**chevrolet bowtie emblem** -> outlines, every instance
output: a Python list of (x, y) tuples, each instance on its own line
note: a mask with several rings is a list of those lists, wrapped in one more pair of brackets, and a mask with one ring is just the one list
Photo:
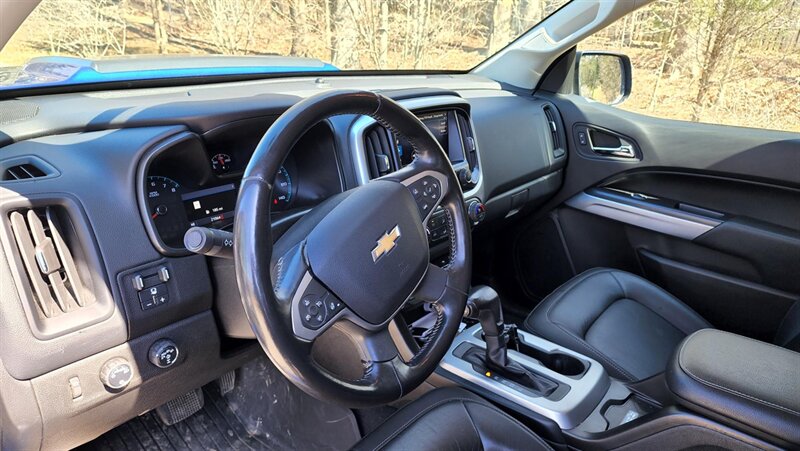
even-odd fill
[(386, 233), (377, 240), (377, 244), (371, 253), (374, 262), (377, 262), (382, 257), (387, 254), (395, 248), (397, 242), (401, 235), (399, 226), (395, 226), (392, 230)]

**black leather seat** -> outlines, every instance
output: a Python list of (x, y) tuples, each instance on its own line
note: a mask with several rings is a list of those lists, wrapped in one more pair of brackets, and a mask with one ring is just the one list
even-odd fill
[(443, 388), (428, 393), (400, 410), (355, 446), (354, 450), (451, 450), (514, 449), (537, 450), (552, 450), (547, 443), (516, 420), (476, 395), (459, 388)]
[(596, 268), (578, 275), (560, 287), (538, 305), (523, 323), (525, 329), (548, 340), (584, 354), (600, 362), (613, 377), (627, 381), (639, 381), (663, 372), (674, 350), (685, 337), (698, 330), (713, 327), (689, 307), (656, 285), (638, 276), (622, 271), (604, 268)]

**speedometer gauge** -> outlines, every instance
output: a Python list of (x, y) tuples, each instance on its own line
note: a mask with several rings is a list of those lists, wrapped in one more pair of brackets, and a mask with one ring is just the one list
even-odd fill
[(286, 209), (292, 201), (293, 197), (293, 186), (291, 176), (285, 167), (281, 166), (277, 174), (276, 175), (273, 190), (273, 209), (278, 210)]

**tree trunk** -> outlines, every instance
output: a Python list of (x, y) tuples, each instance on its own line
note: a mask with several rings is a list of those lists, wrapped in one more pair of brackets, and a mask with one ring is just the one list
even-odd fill
[(533, 0), (517, 0), (514, 7), (513, 34), (518, 36), (525, 32), (541, 20), (538, 14), (539, 13), (539, 9)]
[(513, 12), (512, 0), (494, 0), (492, 6), (491, 21), (489, 25), (489, 30), (487, 42), (487, 54), (490, 55), (495, 53), (507, 44), (511, 36), (511, 20)]
[(654, 109), (657, 97), (657, 93), (662, 77), (665, 72), (672, 53), (672, 51), (676, 44), (675, 40), (676, 30), (684, 25), (679, 25), (677, 22), (681, 8), (681, 3), (675, 5), (671, 21), (669, 33), (667, 33), (666, 40), (662, 42), (662, 58), (661, 62), (648, 107), (651, 112)]
[(668, 57), (664, 69), (664, 73), (671, 74), (679, 67), (676, 63), (681, 56), (684, 55), (688, 47), (688, 39), (687, 26), (690, 14), (689, 9), (691, 5), (685, 1), (680, 1), (674, 7), (676, 8), (674, 13), (670, 39)]
[(348, 0), (333, 0), (333, 6), (332, 11), (333, 15), (332, 26), (333, 33), (332, 60), (332, 64), (341, 69), (355, 69), (359, 68), (358, 61), (357, 42), (358, 38), (355, 20), (347, 4)]
[(325, 41), (326, 45), (329, 55), (329, 61), (333, 62), (334, 56), (333, 51), (334, 45), (333, 40), (332, 19), (331, 0), (322, 0), (323, 4), (323, 18), (325, 30)]
[(164, 7), (163, 0), (150, 0), (151, 13), (153, 22), (154, 34), (157, 47), (159, 54), (164, 54), (168, 52), (168, 33), (166, 23), (164, 22), (163, 7)]
[(695, 122), (699, 121), (710, 93), (712, 79), (723, 56), (729, 42), (730, 34), (736, 26), (736, 13), (733, 6), (726, 2), (723, 4), (722, 11), (711, 22), (716, 24), (716, 28), (710, 41), (710, 45), (707, 47), (706, 56), (702, 64), (698, 84), (698, 90), (694, 100), (694, 109), (691, 120)]
[(290, 28), (292, 35), (290, 50), (290, 56), (307, 56), (309, 51), (308, 39), (307, 14), (307, 5), (306, 0), (294, 0), (289, 6)]
[(423, 59), (428, 43), (428, 28), (431, 11), (431, 0), (417, 0), (413, 29), (412, 46), (413, 68), (418, 69), (422, 68)]
[(386, 69), (388, 66), (388, 55), (389, 43), (388, 39), (389, 27), (389, 4), (388, 0), (380, 0), (379, 4), (380, 10), (380, 28), (378, 29), (379, 43), (379, 54), (378, 69)]

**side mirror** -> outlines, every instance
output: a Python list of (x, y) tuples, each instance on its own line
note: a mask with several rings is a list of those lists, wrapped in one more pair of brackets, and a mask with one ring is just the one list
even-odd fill
[(578, 52), (576, 72), (577, 92), (583, 97), (602, 103), (610, 105), (616, 105), (621, 103), (630, 95), (632, 82), (631, 73), (631, 65), (629, 57), (622, 54), (596, 51)]

